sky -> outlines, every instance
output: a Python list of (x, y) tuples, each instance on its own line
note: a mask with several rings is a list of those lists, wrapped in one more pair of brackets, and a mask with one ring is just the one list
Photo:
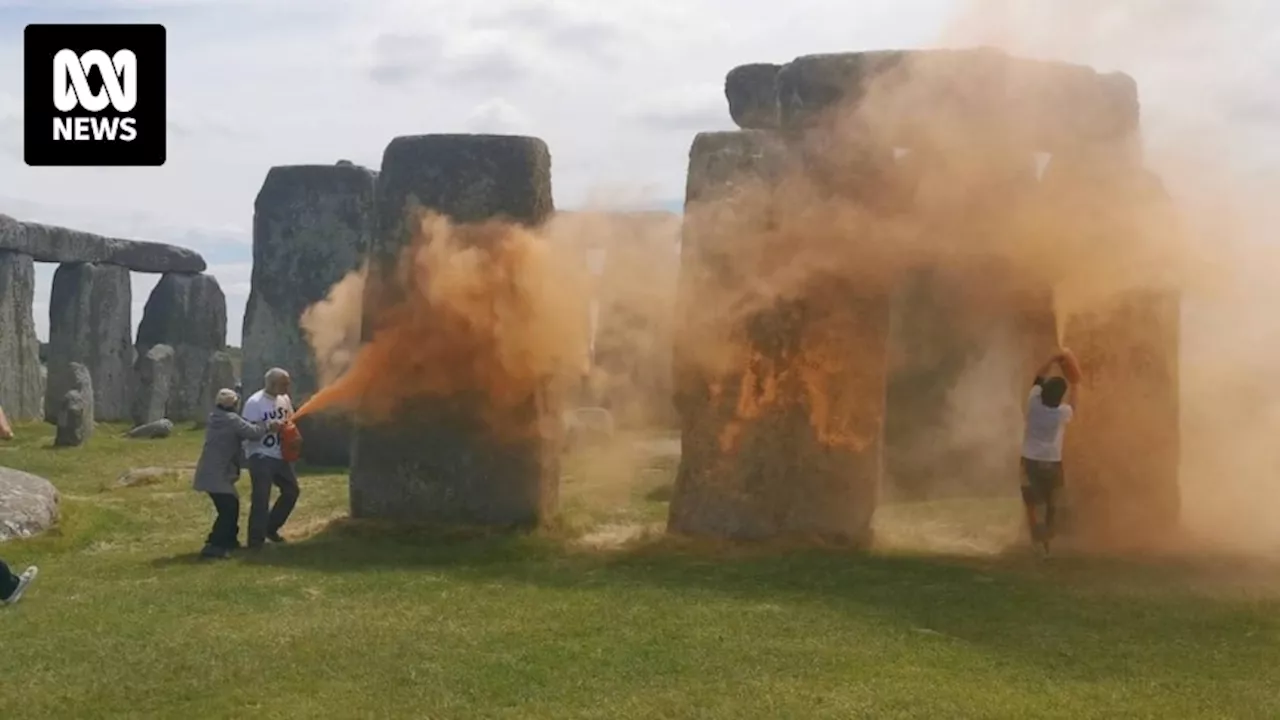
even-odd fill
[[(950, 0), (793, 1), (784, 6), (759, 0), (597, 1), (496, 0), (482, 4), (429, 0), (18, 0), (0, 0), (0, 213), (124, 237), (158, 240), (192, 247), (203, 254), (228, 297), (228, 341), (237, 346), (250, 281), (253, 200), (270, 166), (350, 160), (377, 169), (384, 146), (397, 135), (443, 132), (526, 133), (544, 138), (552, 150), (554, 200), (561, 209), (617, 204), (678, 208), (682, 200), (688, 149), (698, 131), (733, 129), (723, 92), (723, 75), (735, 65), (756, 61), (784, 61), (809, 52), (926, 44), (937, 34)], [(160, 22), (168, 28), (168, 161), (160, 168), (27, 168), (22, 159), (22, 31), (31, 22)], [(47, 299), (54, 266), (40, 266), (35, 311), (39, 335), (47, 339)], [(134, 326), (156, 277), (134, 273)]]
[[(929, 46), (981, 36), (956, 23), (974, 8), (1013, 7), (1019, 0), (642, 0), (493, 0), (483, 3), (417, 0), (0, 0), (0, 213), (101, 233), (175, 243), (201, 251), (228, 296), (228, 341), (237, 346), (250, 281), (252, 202), (269, 167), (350, 160), (377, 169), (384, 146), (396, 135), (442, 132), (526, 133), (544, 138), (552, 151), (554, 201), (562, 209), (623, 205), (679, 208), (689, 147), (698, 131), (733, 129), (723, 92), (723, 75), (738, 63), (783, 62), (808, 53)], [(22, 161), (22, 31), (31, 22), (163, 23), (168, 37), (168, 161), (160, 168), (28, 168)], [(1185, 67), (1238, 59), (1238, 83), (1267, 83), (1277, 65), (1250, 65), (1237, 55), (1280, 37), (1258, 19), (1275, 14), (1264, 0), (1237, 0), (1223, 32), (1241, 33), (1242, 45), (1209, 48), (1199, 12), (1224, 5), (1206, 0), (1160, 0), (1160, 19), (1174, 24), (1142, 48), (1146, 60), (1164, 55), (1183, 62), (1143, 65), (1115, 43), (1157, 5), (1150, 0), (1124, 0), (1128, 14), (1094, 13), (1084, 31), (1041, 19), (1044, 37), (1028, 44), (1027, 52), (1095, 63), (1102, 70), (1125, 69), (1137, 76), (1146, 100), (1196, 91), (1195, 82), (1185, 83)], [(39, 270), (35, 315), (39, 334), (47, 339), (47, 301), (53, 266)], [(134, 274), (134, 326), (156, 276)], [(1260, 119), (1273, 120), (1273, 106), (1257, 106)], [(1071, 7), (1104, 6), (1096, 0), (1071, 0)]]

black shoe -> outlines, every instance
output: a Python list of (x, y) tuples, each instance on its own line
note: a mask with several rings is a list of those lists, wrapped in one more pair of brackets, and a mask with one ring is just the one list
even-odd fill
[(203, 559), (228, 559), (231, 553), (225, 548), (212, 545), (207, 545), (201, 550), (200, 557)]
[(273, 543), (278, 544), (285, 544), (287, 541), (277, 532), (273, 532), (266, 536), (267, 540)]

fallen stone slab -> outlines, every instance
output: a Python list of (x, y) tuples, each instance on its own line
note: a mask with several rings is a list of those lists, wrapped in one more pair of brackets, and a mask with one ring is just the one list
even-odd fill
[(0, 466), (0, 542), (37, 535), (53, 527), (59, 518), (59, 494), (56, 488), (46, 479), (24, 472)]
[(133, 271), (151, 273), (181, 272), (186, 273), (200, 273), (207, 269), (207, 264), (201, 255), (193, 250), (158, 242), (120, 239), (62, 227), (22, 221), (0, 213), (0, 249), (25, 254), (40, 262), (73, 263), (105, 263), (123, 266)]
[(174, 428), (173, 422), (165, 418), (157, 421), (138, 426), (127, 432), (125, 436), (130, 439), (162, 439), (167, 438), (171, 435)]

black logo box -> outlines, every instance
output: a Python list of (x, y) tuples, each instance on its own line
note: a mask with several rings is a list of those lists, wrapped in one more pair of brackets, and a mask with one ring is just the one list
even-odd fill
[[(32, 24), (26, 26), (24, 36), (24, 159), (28, 166), (162, 166), (167, 156), (166, 31), (161, 24)], [(131, 112), (121, 115), (110, 105), (96, 114), (77, 108), (69, 113), (62, 113), (53, 105), (54, 57), (62, 49), (70, 49), (79, 55), (91, 50), (100, 50), (111, 56), (123, 49), (133, 51), (137, 62), (137, 104)], [(86, 117), (102, 118), (129, 117), (134, 119), (137, 136), (132, 140), (55, 140), (53, 131), (55, 118)], [(102, 88), (102, 78), (91, 68), (88, 73), (90, 87), (96, 90)]]

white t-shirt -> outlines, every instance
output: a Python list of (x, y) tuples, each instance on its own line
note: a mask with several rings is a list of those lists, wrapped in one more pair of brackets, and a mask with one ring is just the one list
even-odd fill
[(1047, 407), (1041, 399), (1042, 387), (1037, 384), (1031, 390), (1028, 401), (1022, 456), (1027, 459), (1050, 462), (1059, 462), (1062, 458), (1062, 449), (1065, 426), (1073, 418), (1073, 408), (1064, 402), (1055, 408)]
[[(258, 390), (244, 404), (241, 416), (252, 423), (263, 423), (275, 419), (286, 419), (294, 413), (289, 395), (268, 396), (264, 390)], [(280, 433), (268, 433), (260, 441), (245, 441), (244, 446), (246, 456), (258, 455), (282, 459), (282, 452), (280, 446)]]

